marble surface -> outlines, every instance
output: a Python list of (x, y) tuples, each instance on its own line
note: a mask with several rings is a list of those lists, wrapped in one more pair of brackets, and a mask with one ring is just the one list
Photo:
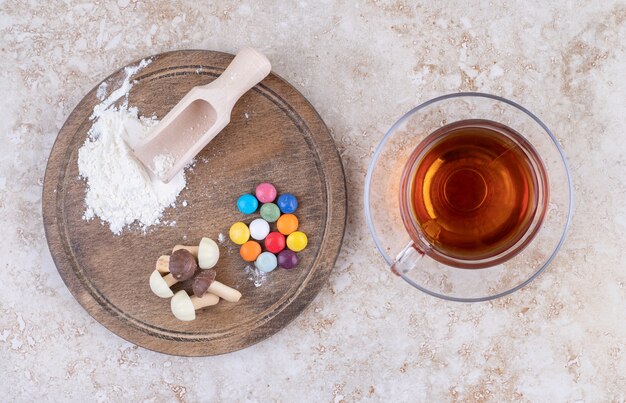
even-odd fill
[[(223, 1), (208, 5), (194, 1), (45, 2), (0, 0), (0, 204), (2, 279), (0, 286), (0, 394), (16, 401), (259, 401), (626, 401), (626, 392), (626, 160), (626, 4), (622, 1), (507, 2), (490, 0), (468, 8), (464, 2), (342, 1), (257, 2)], [(311, 101), (331, 129), (345, 164), (351, 208), (343, 248), (332, 276), (315, 301), (283, 331), (251, 348), (223, 356), (191, 359), (168, 356), (145, 350), (122, 340), (94, 321), (74, 300), (55, 269), (46, 244), (41, 217), (41, 192), (46, 160), (58, 129), (84, 94), (109, 73), (135, 59), (166, 50), (196, 48), (234, 52), (243, 45), (253, 45), (268, 55), (276, 72), (294, 84)], [(549, 270), (527, 288), (505, 298), (486, 303), (464, 304), (443, 301), (415, 291), (387, 271), (369, 236), (362, 211), (362, 190), (367, 164), (378, 141), (396, 118), (416, 104), (444, 93), (474, 90), (494, 93), (517, 101), (538, 114), (557, 135), (570, 160), (575, 188), (575, 215), (566, 245)]]

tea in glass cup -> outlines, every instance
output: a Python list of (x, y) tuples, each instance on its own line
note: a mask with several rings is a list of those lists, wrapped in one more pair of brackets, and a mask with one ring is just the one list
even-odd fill
[(468, 119), (446, 125), (436, 130), (417, 146), (409, 158), (401, 179), (400, 196), (400, 208), (404, 223), (413, 240), (434, 258), (447, 264), (463, 268), (479, 268), (494, 264), (494, 256), (499, 260), (508, 259), (521, 250), (539, 229), (545, 213), (548, 199), (548, 183), (544, 165), (531, 144), (511, 128), (496, 122), (482, 119)]

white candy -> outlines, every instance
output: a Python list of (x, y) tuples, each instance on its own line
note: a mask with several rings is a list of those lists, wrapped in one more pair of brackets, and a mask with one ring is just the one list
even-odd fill
[(249, 226), (250, 234), (253, 239), (258, 240), (262, 240), (266, 238), (270, 231), (270, 227), (267, 221), (263, 219), (259, 218), (252, 221)]

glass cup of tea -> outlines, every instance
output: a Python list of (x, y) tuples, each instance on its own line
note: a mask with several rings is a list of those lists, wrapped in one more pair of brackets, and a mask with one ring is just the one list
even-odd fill
[(513, 102), (493, 95), (478, 93), (458, 93), (435, 98), (409, 111), (394, 124), (377, 147), (367, 173), (365, 192), (365, 209), (367, 222), (377, 247), (392, 271), (413, 286), (433, 296), (456, 301), (482, 301), (504, 296), (519, 289), (534, 279), (549, 265), (563, 243), (572, 216), (572, 186), (567, 162), (558, 141), (544, 123), (528, 110)]

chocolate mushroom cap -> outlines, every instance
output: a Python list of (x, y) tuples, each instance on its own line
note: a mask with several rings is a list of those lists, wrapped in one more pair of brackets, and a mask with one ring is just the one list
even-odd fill
[(176, 280), (181, 281), (187, 280), (193, 276), (197, 268), (197, 264), (195, 258), (193, 254), (187, 250), (183, 249), (179, 249), (172, 253), (170, 257), (169, 266), (169, 270), (172, 275)]
[(170, 302), (171, 306), (171, 310), (175, 317), (180, 320), (185, 321), (191, 321), (196, 318), (195, 309), (192, 301), (186, 291), (180, 290), (171, 298)]
[(212, 239), (204, 237), (200, 241), (198, 249), (198, 264), (201, 269), (210, 269), (214, 267), (218, 261), (220, 253), (218, 245)]
[(195, 295), (200, 298), (204, 295), (210, 286), (215, 280), (216, 276), (216, 272), (212, 269), (207, 269), (209, 270), (204, 270), (195, 277), (194, 279), (192, 288)]
[(166, 281), (161, 275), (161, 274), (158, 270), (154, 270), (150, 277), (149, 283), (151, 289), (156, 296), (163, 298), (168, 298), (174, 295), (172, 291), (168, 285)]

